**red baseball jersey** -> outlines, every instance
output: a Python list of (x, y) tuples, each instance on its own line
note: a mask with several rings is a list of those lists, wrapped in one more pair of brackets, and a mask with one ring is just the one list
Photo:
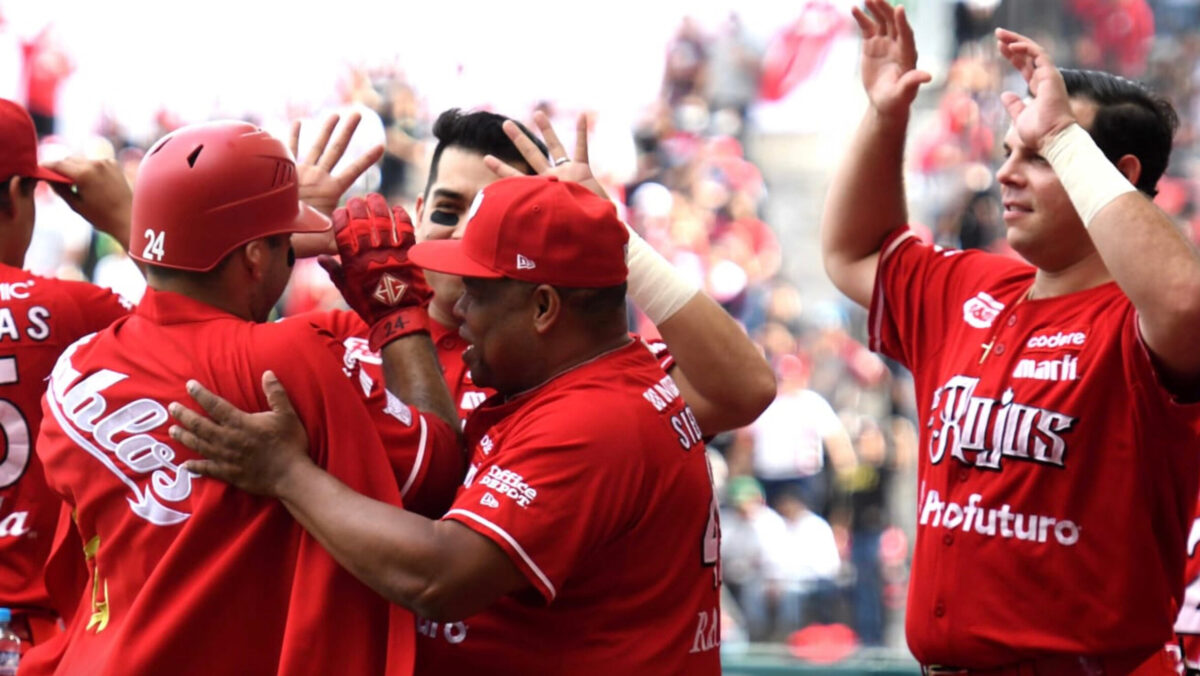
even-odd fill
[(884, 241), (869, 320), (871, 346), (913, 370), (920, 420), (920, 447), (917, 534), (906, 616), (908, 644), (920, 662), (982, 668), (1053, 654), (1104, 655), (1155, 651), (1170, 639), (1183, 585), (1186, 538), (1200, 483), (1197, 425), (1200, 406), (1178, 404), (1161, 384), (1138, 329), (1137, 311), (1115, 283), (1055, 298), (1028, 300), (1035, 270), (1028, 265), (992, 254), (943, 250), (923, 244), (905, 227)]
[(436, 416), (425, 414), (406, 405), (386, 389), (379, 352), (369, 350), (367, 335), (368, 328), (355, 312), (340, 310), (303, 313), (283, 321), (305, 321), (317, 329), (330, 335), (340, 346), (343, 373), (349, 377), (362, 397), (382, 439), (398, 482), (406, 509), (433, 518), (440, 518), (449, 507), (465, 470), (465, 459), (459, 444), (457, 431)]
[(0, 425), (3, 429), (0, 449), (0, 606), (48, 611), (52, 607), (42, 575), (51, 545), (62, 501), (47, 485), (34, 446), (42, 416), (41, 399), (52, 368), (60, 353), (78, 338), (101, 329), (128, 312), (129, 304), (108, 290), (85, 283), (40, 277), (17, 268), (0, 264)]
[(451, 510), (445, 516), (491, 540), (506, 553), (530, 583), (526, 592), (501, 598), (492, 607), (461, 622), (446, 623), (418, 620), (418, 674), (520, 673), (525, 674), (719, 674), (719, 521), (699, 426), (673, 383), (641, 340), (636, 341), (591, 360), (514, 399), (490, 398), (469, 418), (465, 432), (473, 463)]
[(190, 402), (184, 388), (188, 378), (200, 381), (244, 410), (267, 410), (259, 379), (268, 368), (277, 374), (306, 428), (313, 460), (352, 488), (373, 498), (400, 505), (399, 491), (374, 424), (339, 366), (340, 346), (303, 322), (252, 323), (178, 294), (149, 290), (132, 315), (69, 347), (55, 366), (44, 402), (44, 421), (38, 447), (50, 486), (72, 506), (91, 576), (61, 651), (33, 649), (22, 664), (22, 675), (45, 673), (131, 674), (242, 673), (250, 674), (385, 673), (404, 674), (411, 670), (413, 631), (411, 616), (394, 612), (389, 626), (389, 604), (339, 566), (321, 546), (298, 525), (278, 501), (245, 493), (227, 484), (183, 471), (180, 464), (198, 456), (169, 437), (168, 402)]

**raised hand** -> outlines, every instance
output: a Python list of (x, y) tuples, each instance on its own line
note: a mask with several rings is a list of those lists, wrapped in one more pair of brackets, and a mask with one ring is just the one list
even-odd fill
[(50, 183), (55, 192), (75, 211), (98, 230), (114, 237), (124, 248), (128, 249), (132, 198), (132, 191), (119, 164), (114, 160), (91, 160), (80, 157), (69, 157), (58, 161), (46, 163), (45, 167), (63, 175), (72, 180), (72, 184)]
[(265, 371), (262, 380), (262, 386), (271, 411), (248, 414), (195, 381), (188, 381), (187, 392), (210, 417), (204, 416), (177, 402), (169, 404), (169, 411), (179, 424), (170, 426), (169, 432), (172, 438), (205, 457), (205, 460), (190, 460), (185, 464), (186, 469), (197, 474), (220, 479), (252, 493), (279, 497), (290, 471), (298, 465), (309, 463), (307, 434), (284, 389), (272, 372)]
[(361, 115), (356, 112), (349, 114), (335, 136), (334, 131), (338, 124), (339, 116), (335, 114), (328, 117), (322, 126), (318, 137), (309, 150), (303, 161), (299, 159), (298, 149), (301, 127), (301, 121), (292, 122), (289, 146), (292, 153), (297, 159), (297, 177), (300, 199), (330, 217), (345, 193), (364, 172), (382, 157), (384, 150), (383, 145), (377, 145), (353, 161), (341, 172), (335, 176), (332, 172), (343, 156), (356, 129), (361, 120)]
[[(546, 115), (540, 111), (534, 113), (534, 122), (540, 132), (549, 152), (550, 158), (545, 157), (538, 148), (513, 121), (504, 121), (502, 128), (521, 154), (523, 158), (536, 174), (557, 176), (561, 180), (579, 183), (600, 197), (607, 199), (607, 195), (593, 173), (589, 163), (587, 135), (588, 118), (586, 114), (580, 114), (576, 123), (576, 142), (573, 156), (569, 156)], [(488, 155), (484, 161), (489, 168), (500, 177), (520, 176), (525, 174), (494, 156)]]
[(1029, 86), (1030, 98), (1026, 100), (1012, 92), (1002, 92), (1001, 100), (1013, 121), (1014, 128), (1023, 143), (1028, 147), (1041, 149), (1046, 142), (1076, 121), (1062, 75), (1044, 49), (1028, 37), (1003, 29), (996, 29), (996, 35), (1000, 53), (1019, 71)]
[(409, 260), (408, 251), (415, 242), (413, 226), (407, 213), (399, 206), (390, 209), (381, 195), (372, 193), (363, 198), (352, 198), (345, 207), (333, 211), (333, 222), (340, 263), (331, 256), (322, 256), (319, 261), (350, 306), (370, 328), (368, 336), (370, 348), (377, 351), (388, 342), (414, 332), (428, 331), (428, 316), (426, 307), (433, 296), (421, 269)]
[(921, 84), (932, 80), (930, 73), (916, 69), (917, 55), (914, 36), (903, 7), (893, 7), (885, 0), (865, 0), (866, 12), (856, 7), (850, 11), (860, 28), (863, 39), (861, 68), (863, 84), (872, 106), (884, 117), (906, 117)]

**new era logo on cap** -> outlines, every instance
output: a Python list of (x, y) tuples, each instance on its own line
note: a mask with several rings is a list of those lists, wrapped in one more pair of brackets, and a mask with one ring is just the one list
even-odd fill
[(390, 306), (394, 306), (399, 302), (408, 286), (391, 274), (385, 273), (381, 278), (373, 294), (375, 299), (384, 304)]
[(531, 260), (521, 254), (517, 254), (516, 259), (516, 265), (518, 270), (528, 270), (536, 268), (536, 264)]

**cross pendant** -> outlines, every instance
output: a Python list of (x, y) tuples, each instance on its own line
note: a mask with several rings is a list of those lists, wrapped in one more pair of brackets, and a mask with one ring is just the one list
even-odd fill
[(979, 361), (981, 365), (989, 355), (995, 343), (994, 338), (990, 343), (980, 344), (984, 351)]

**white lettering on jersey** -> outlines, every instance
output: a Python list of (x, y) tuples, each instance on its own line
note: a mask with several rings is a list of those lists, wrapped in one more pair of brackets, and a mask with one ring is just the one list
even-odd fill
[(19, 340), (20, 336), (19, 331), (11, 310), (8, 308), (0, 308), (0, 339), (8, 338), (14, 340)]
[(989, 328), (995, 319), (1005, 306), (986, 293), (981, 291), (975, 296), (964, 303), (963, 308), (963, 318), (971, 326), (977, 328)]
[(998, 509), (981, 506), (982, 494), (971, 493), (965, 506), (954, 502), (943, 502), (937, 490), (929, 490), (926, 494), (920, 513), (919, 525), (950, 530), (959, 529), (963, 532), (971, 532), (990, 537), (999, 537), (1041, 543), (1046, 543), (1051, 535), (1061, 546), (1073, 546), (1078, 542), (1082, 529), (1072, 521), (1043, 515), (1012, 513), (1010, 504), (1004, 504)]
[(1033, 359), (1021, 359), (1017, 364), (1012, 375), (1013, 379), (1030, 379), (1048, 381), (1073, 381), (1078, 379), (1077, 366), (1078, 358), (1071, 355), (1064, 355), (1063, 359), (1038, 361)]
[[(91, 455), (131, 490), (135, 497), (126, 499), (135, 514), (153, 524), (163, 526), (177, 524), (189, 518), (190, 514), (166, 506), (159, 501), (178, 502), (190, 497), (193, 479), (200, 476), (184, 470), (174, 462), (175, 450), (146, 433), (170, 422), (165, 406), (147, 397), (130, 402), (110, 413), (102, 391), (130, 376), (107, 369), (102, 369), (80, 380), (81, 373), (72, 367), (69, 360), (79, 345), (91, 340), (93, 334), (78, 341), (65, 351), (53, 369), (46, 397), (47, 406), (64, 432), (78, 446)], [(109, 453), (135, 474), (150, 474), (150, 486), (143, 488), (112, 460)]]
[(671, 425), (677, 435), (677, 440), (685, 451), (690, 449), (697, 445), (703, 446), (703, 435), (692, 411), (689, 406), (685, 406), (681, 412), (671, 417)]
[[(41, 342), (50, 336), (50, 327), (47, 321), (50, 316), (49, 310), (41, 306), (32, 306), (27, 312), (25, 317), (29, 325), (25, 329), (25, 335), (32, 340)], [(0, 340), (8, 339), (15, 340), (21, 340), (21, 327), (10, 308), (0, 308)]]
[[(1200, 577), (1189, 580), (1185, 592), (1185, 599), (1179, 611), (1174, 628), (1177, 633), (1195, 635), (1200, 634)], [(1197, 546), (1200, 542), (1200, 517), (1193, 521), (1189, 534), (1187, 544), (1188, 558), (1196, 557)]]
[(1086, 334), (1079, 331), (1067, 333), (1060, 331), (1054, 334), (1046, 334), (1033, 336), (1026, 342), (1026, 348), (1031, 350), (1040, 349), (1056, 349), (1062, 347), (1080, 347), (1084, 345), (1086, 338)]
[(661, 412), (667, 408), (670, 404), (680, 396), (680, 390), (670, 375), (664, 375), (664, 377), (657, 383), (643, 392), (643, 397), (654, 407), (657, 412)]
[(382, 364), (382, 360), (378, 352), (370, 350), (368, 341), (360, 337), (348, 337), (342, 342), (345, 348), (344, 361), (344, 368), (350, 370), (354, 368), (358, 362), (368, 363), (377, 365)]
[(701, 611), (698, 615), (698, 619), (692, 646), (688, 653), (696, 653), (711, 650), (720, 646), (720, 616), (719, 609), (715, 607), (708, 611)]
[(26, 331), (27, 336), (36, 341), (43, 341), (50, 335), (50, 328), (46, 320), (50, 318), (50, 313), (48, 309), (40, 306), (35, 306), (29, 310), (27, 317), (31, 325)]
[(452, 644), (461, 644), (466, 638), (469, 626), (463, 622), (441, 623), (417, 616), (416, 626), (418, 634), (430, 638), (436, 639), (440, 637)]
[(12, 282), (0, 283), (0, 301), (21, 300), (25, 300), (29, 298), (29, 289), (36, 285), (34, 280), (26, 282)]
[[(30, 532), (26, 523), (28, 518), (28, 511), (17, 511), (9, 514), (0, 518), (0, 538), (5, 537), (19, 537)], [(0, 506), (3, 505), (4, 498), (0, 496)]]
[(473, 410), (485, 401), (487, 397), (486, 392), (476, 391), (468, 391), (463, 393), (459, 406), (460, 410)]
[(480, 484), (507, 498), (514, 500), (519, 507), (526, 508), (536, 497), (537, 491), (526, 483), (522, 476), (509, 470), (505, 470), (498, 466), (494, 465), (489, 467), (486, 475), (479, 479)]
[[(928, 426), (938, 425), (931, 435), (929, 453), (933, 464), (941, 462), (947, 451), (962, 463), (990, 469), (1000, 469), (1001, 457), (1012, 457), (1062, 467), (1067, 447), (1061, 434), (1071, 429), (1078, 419), (1064, 414), (1015, 402), (1012, 388), (1006, 389), (1000, 400), (973, 396), (980, 378), (954, 376), (942, 387), (935, 391)], [(973, 463), (966, 457), (966, 452), (977, 452)]]
[(385, 389), (386, 404), (384, 412), (396, 419), (406, 426), (411, 426), (413, 419), (411, 408), (405, 404), (389, 390)]

